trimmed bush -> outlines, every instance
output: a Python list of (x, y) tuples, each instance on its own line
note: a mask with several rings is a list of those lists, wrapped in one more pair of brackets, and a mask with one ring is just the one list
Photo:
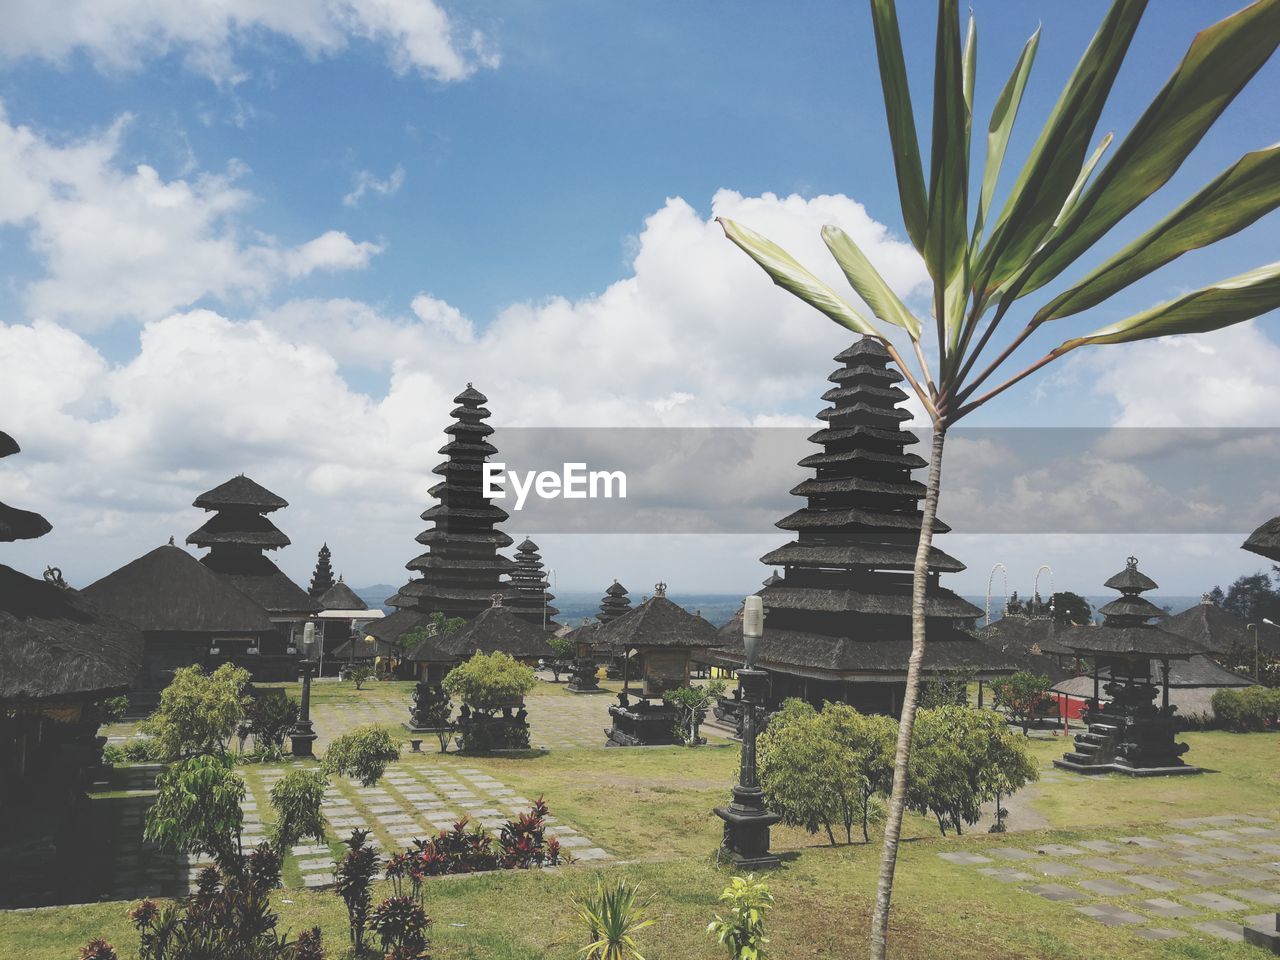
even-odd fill
[(322, 765), (325, 773), (346, 775), (358, 780), (364, 787), (371, 787), (380, 779), (389, 764), (400, 757), (400, 747), (385, 728), (374, 726), (359, 727), (336, 738), (326, 752)]
[(1280, 723), (1280, 689), (1252, 686), (1244, 688), (1224, 688), (1214, 693), (1211, 702), (1218, 724), (1225, 729), (1235, 732), (1256, 732), (1276, 728)]

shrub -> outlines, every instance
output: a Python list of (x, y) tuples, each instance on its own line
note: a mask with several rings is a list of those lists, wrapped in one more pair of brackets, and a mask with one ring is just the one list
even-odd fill
[(345, 842), (349, 848), (335, 868), (335, 889), (346, 905), (348, 915), (350, 940), (355, 953), (358, 957), (363, 951), (365, 929), (371, 903), (371, 892), (372, 882), (378, 866), (377, 852), (366, 844), (369, 831), (355, 829), (350, 838)]
[(995, 707), (1006, 712), (1010, 720), (1021, 726), (1024, 736), (1029, 734), (1029, 724), (1044, 712), (1050, 682), (1047, 676), (1033, 674), (1027, 671), (1020, 671), (992, 684)]
[(159, 759), (159, 751), (153, 738), (147, 737), (133, 738), (126, 741), (122, 749), (125, 759), (131, 762), (143, 763)]
[(770, 941), (764, 936), (766, 911), (774, 902), (766, 882), (751, 875), (745, 878), (734, 876), (719, 897), (720, 902), (729, 905), (728, 919), (717, 914), (707, 928), (708, 932), (716, 935), (718, 942), (726, 948), (730, 960), (766, 960), (765, 945)]
[(537, 683), (534, 670), (503, 652), (497, 651), (491, 654), (476, 653), (470, 659), (451, 670), (443, 682), (445, 692), (469, 706), (473, 710), (491, 717), (498, 709), (518, 703)]
[(321, 927), (313, 927), (303, 931), (293, 945), (293, 952), (289, 960), (325, 960), (325, 953), (323, 947)]
[(295, 768), (289, 772), (271, 788), (270, 801), (277, 818), (274, 830), (274, 842), (281, 856), (302, 837), (309, 837), (323, 842), (327, 821), (322, 810), (325, 787), (329, 784), (322, 772)]
[(98, 701), (95, 706), (102, 723), (115, 723), (121, 721), (127, 713), (130, 703), (129, 698), (125, 695), (121, 695), (114, 697), (108, 698)]
[(231, 872), (240, 851), (239, 840), (243, 818), (240, 805), (245, 797), (245, 783), (234, 771), (232, 760), (224, 756), (212, 755), (178, 761), (157, 777), (157, 794), (155, 802), (146, 813), (144, 838), (181, 853), (211, 854), (225, 871)]
[(108, 743), (103, 747), (102, 758), (103, 763), (109, 765), (116, 765), (128, 762), (128, 756), (123, 748), (115, 744)]
[(380, 938), (385, 956), (397, 960), (415, 960), (423, 956), (427, 945), (426, 930), (431, 921), (426, 914), (421, 903), (409, 896), (393, 896), (380, 903), (371, 913), (368, 924)]
[(706, 687), (694, 686), (672, 689), (663, 693), (663, 702), (677, 709), (679, 718), (675, 731), (677, 737), (685, 746), (695, 746), (706, 742), (699, 734), (699, 728), (711, 704), (723, 694), (726, 687), (725, 681), (721, 679), (710, 680)]
[(356, 690), (361, 690), (365, 682), (374, 677), (375, 673), (374, 669), (367, 665), (362, 664), (352, 668), (349, 673), (349, 677), (354, 683)]
[(504, 869), (526, 869), (558, 865), (563, 857), (557, 838), (546, 836), (545, 820), (550, 811), (541, 796), (529, 812), (506, 822), (496, 838), (479, 826), (471, 827), (468, 817), (460, 818), (450, 830), (441, 831), (433, 838), (416, 841), (415, 847), (392, 859), (386, 874), (400, 895), (403, 878), (408, 877), (413, 884), (412, 892), (416, 893), (423, 876), (458, 874)]
[(118, 960), (118, 956), (110, 943), (101, 938), (93, 938), (86, 946), (81, 949), (80, 960)]
[(1218, 723), (1226, 729), (1236, 732), (1262, 731), (1280, 725), (1280, 689), (1253, 686), (1244, 688), (1224, 688), (1214, 693), (1211, 702)]
[(254, 737), (256, 752), (263, 759), (277, 759), (281, 756), (285, 738), (296, 722), (299, 714), (300, 704), (297, 699), (289, 697), (280, 689), (266, 689), (259, 691), (248, 703), (245, 714), (244, 725), (248, 733)]
[(634, 938), (638, 931), (653, 924), (653, 920), (644, 917), (644, 912), (653, 902), (652, 897), (641, 901), (638, 887), (623, 880), (607, 888), (602, 880), (598, 882), (595, 895), (573, 903), (582, 922), (588, 930), (589, 943), (578, 952), (589, 960), (643, 960)]
[(225, 752), (231, 737), (245, 716), (246, 700), (243, 690), (249, 678), (248, 672), (229, 663), (221, 666), (211, 674), (205, 674), (199, 664), (178, 669), (169, 685), (162, 691), (160, 705), (142, 724), (142, 732), (153, 737), (157, 758), (171, 760), (204, 754)]
[(400, 747), (385, 728), (374, 726), (365, 726), (336, 737), (327, 750), (322, 765), (325, 773), (347, 775), (357, 780), (365, 787), (373, 786), (381, 777), (390, 763), (398, 759), (400, 755)]
[(553, 673), (554, 682), (559, 682), (561, 673), (568, 669), (576, 649), (576, 643), (566, 636), (559, 636), (553, 635), (548, 637), (548, 643), (555, 656), (546, 664)]

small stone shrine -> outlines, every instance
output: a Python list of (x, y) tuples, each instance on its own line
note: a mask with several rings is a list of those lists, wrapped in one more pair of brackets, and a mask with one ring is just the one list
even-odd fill
[[(626, 746), (672, 744), (679, 742), (675, 732), (679, 719), (677, 710), (662, 703), (663, 692), (689, 685), (691, 654), (693, 650), (716, 646), (719, 642), (714, 626), (701, 617), (690, 613), (666, 597), (666, 583), (658, 583), (655, 588), (655, 595), (625, 614), (601, 625), (595, 632), (595, 639), (624, 653), (624, 686), (617, 703), (609, 708), (613, 726), (606, 731), (609, 746)], [(630, 685), (638, 679), (639, 691)]]
[[(1188, 660), (1202, 652), (1198, 644), (1148, 622), (1163, 615), (1160, 609), (1140, 595), (1159, 586), (1138, 569), (1136, 557), (1129, 557), (1124, 570), (1107, 580), (1105, 586), (1120, 591), (1121, 596), (1099, 608), (1105, 619), (1101, 627), (1067, 626), (1058, 629), (1056, 641), (1082, 659), (1088, 659), (1094, 684), (1093, 697), (1087, 701), (1084, 716), (1089, 731), (1076, 735), (1074, 750), (1054, 762), (1057, 768), (1085, 774), (1116, 772), (1137, 776), (1190, 774), (1202, 772), (1180, 759), (1189, 747), (1175, 740), (1175, 708), (1169, 705), (1168, 686), (1157, 687), (1157, 677), (1168, 676), (1170, 660)], [(1103, 703), (1102, 691), (1111, 699)], [(1162, 691), (1160, 704), (1153, 702)]]

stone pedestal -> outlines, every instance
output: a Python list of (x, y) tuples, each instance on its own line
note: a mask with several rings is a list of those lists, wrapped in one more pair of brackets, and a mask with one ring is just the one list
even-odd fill
[(597, 678), (598, 665), (593, 658), (583, 657), (574, 659), (572, 675), (566, 687), (567, 691), (573, 693), (596, 693), (603, 692), (599, 686)]
[(680, 721), (679, 711), (660, 702), (654, 703), (644, 699), (637, 699), (633, 703), (625, 693), (619, 695), (619, 704), (608, 707), (613, 723), (605, 732), (608, 738), (607, 746), (631, 747), (636, 746), (674, 745), (682, 743), (676, 734), (676, 728)]
[(1276, 913), (1271, 924), (1255, 926), (1246, 925), (1243, 930), (1245, 942), (1263, 949), (1276, 956), (1280, 956), (1280, 913)]
[(733, 802), (727, 807), (717, 808), (714, 812), (725, 822), (721, 852), (737, 869), (756, 870), (779, 866), (779, 858), (769, 852), (770, 827), (781, 819), (765, 808), (756, 770), (756, 741), (762, 709), (761, 703), (767, 672), (744, 668), (737, 672), (742, 691), (742, 746), (739, 784), (733, 788)]

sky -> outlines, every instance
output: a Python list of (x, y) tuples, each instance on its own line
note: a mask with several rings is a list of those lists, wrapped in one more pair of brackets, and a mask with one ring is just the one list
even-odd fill
[[(323, 540), (350, 583), (402, 583), (454, 395), (470, 381), (488, 396), (500, 451), (504, 427), (754, 427), (814, 425), (831, 359), (852, 336), (777, 289), (723, 237), (713, 218), (724, 214), (769, 235), (843, 290), (817, 231), (828, 222), (843, 226), (912, 307), (925, 314), (925, 270), (901, 226), (867, 5), (829, 2), (600, 4), (566, 0), (448, 3), (429, 0), (224, 0), (163, 5), (137, 0), (9, 0), (0, 12), (0, 424), (24, 449), (0, 464), (0, 500), (47, 515), (55, 531), (42, 540), (5, 546), (3, 561), (35, 574), (51, 563), (81, 587), (204, 520), (192, 499), (241, 471), (291, 501), (275, 518), (294, 543), (273, 558), (304, 583)], [(1280, 325), (1274, 315), (1205, 337), (1080, 350), (970, 418), (981, 427), (1276, 427), (1280, 418)], [(1028, 470), (1008, 510), (1086, 511), (1121, 485), (1136, 504), (1173, 518), (1168, 533), (953, 533), (944, 548), (970, 566), (950, 582), (964, 593), (981, 593), (997, 560), (1024, 594), (1040, 564), (1052, 566), (1057, 586), (1090, 594), (1134, 552), (1166, 593), (1193, 594), (1265, 565), (1237, 547), (1250, 528), (1280, 511), (1276, 487), (1210, 533), (1177, 517), (1199, 506), (1186, 490), (1166, 491), (1159, 463), (1075, 459), (1071, 471)], [(763, 521), (759, 531), (733, 534), (538, 534), (560, 590), (597, 590), (617, 577), (641, 592), (661, 578), (677, 592), (749, 592), (768, 572), (756, 559), (786, 538)], [(1040, 25), (1044, 34), (1001, 185), (1007, 186), (1103, 12), (1103, 5), (1029, 0), (973, 0), (979, 39), (976, 115), (982, 124), (1024, 41)], [(1114, 252), (1248, 150), (1276, 142), (1279, 62), (1265, 66), (1171, 181), (1081, 264)], [(1244, 1), (1163, 0), (1145, 16), (1099, 128), (1124, 136), (1199, 31)], [(1272, 215), (1211, 250), (1197, 252), (1029, 345), (1020, 358), (1170, 297), (1275, 259), (1280, 223)], [(909, 3), (900, 12), (918, 113), (928, 111), (933, 51), (931, 4)], [(951, 501), (960, 513), (987, 489), (968, 486)]]

